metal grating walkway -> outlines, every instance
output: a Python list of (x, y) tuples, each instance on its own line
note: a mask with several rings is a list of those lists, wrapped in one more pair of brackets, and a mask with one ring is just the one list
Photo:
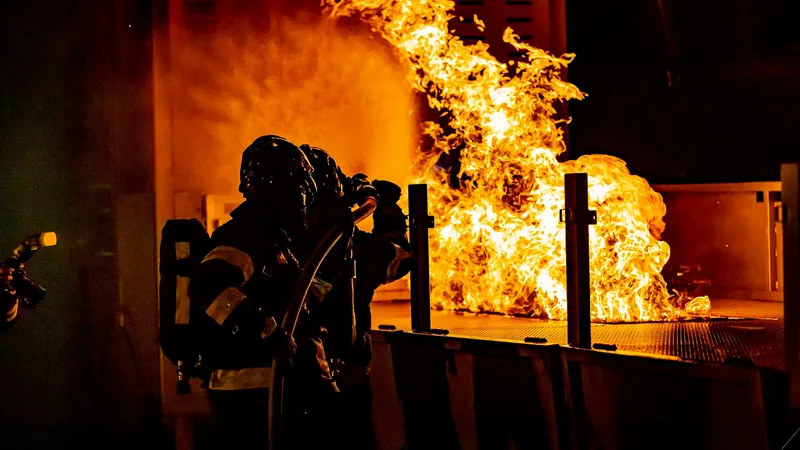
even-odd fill
[[(742, 318), (746, 320), (719, 320), (700, 322), (647, 323), (635, 324), (592, 324), (592, 343), (615, 344), (619, 350), (677, 357), (688, 360), (722, 363), (731, 358), (750, 360), (758, 367), (784, 370), (784, 328), (782, 303), (717, 299), (712, 299), (712, 315)], [(567, 344), (567, 326), (565, 321), (553, 321), (492, 315), (432, 311), (432, 327), (448, 330), (450, 335), (487, 339), (523, 341), (527, 337), (545, 338), (550, 343)], [(410, 308), (408, 302), (374, 302), (372, 306), (373, 327), (389, 323), (402, 330), (410, 330)]]

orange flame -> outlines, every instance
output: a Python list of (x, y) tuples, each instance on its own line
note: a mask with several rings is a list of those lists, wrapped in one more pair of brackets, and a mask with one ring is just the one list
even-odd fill
[[(508, 28), (503, 39), (525, 55), (511, 76), (508, 66), (497, 61), (482, 42), (468, 46), (449, 32), (448, 25), (455, 4), (448, 0), (323, 0), (333, 16), (358, 15), (391, 44), (408, 66), (408, 79), (417, 90), (427, 93), (431, 107), (445, 111), (453, 132), (447, 135), (436, 123), (425, 123), (425, 132), (434, 139), (433, 149), (425, 154), (418, 165), (415, 182), (429, 183), (430, 203), (438, 224), (431, 234), (431, 268), (432, 300), (438, 308), (525, 315), (558, 319), (566, 318), (566, 285), (564, 225), (559, 222), (559, 211), (564, 203), (564, 173), (587, 172), (589, 179), (590, 207), (597, 210), (598, 222), (590, 231), (592, 319), (596, 321), (643, 321), (676, 319), (686, 314), (668, 293), (661, 271), (669, 256), (669, 246), (660, 240), (666, 208), (661, 197), (644, 179), (630, 174), (623, 160), (603, 155), (589, 155), (561, 164), (555, 158), (565, 150), (553, 103), (585, 97), (579, 89), (559, 77), (574, 55), (555, 57), (521, 42)], [(451, 189), (435, 163), (439, 154), (461, 147), (462, 172), (467, 181), (459, 191)], [(708, 302), (692, 302), (693, 312), (708, 312)]]

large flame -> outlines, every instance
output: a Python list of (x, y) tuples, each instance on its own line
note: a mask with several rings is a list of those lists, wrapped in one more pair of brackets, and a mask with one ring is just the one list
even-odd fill
[[(595, 321), (634, 321), (671, 320), (685, 315), (682, 304), (671, 298), (660, 272), (669, 257), (669, 246), (660, 239), (666, 209), (661, 196), (643, 179), (631, 174), (622, 160), (606, 155), (589, 155), (562, 164), (555, 159), (565, 149), (554, 106), (556, 102), (583, 98), (583, 93), (559, 76), (574, 55), (555, 57), (521, 42), (508, 28), (503, 38), (526, 56), (511, 69), (490, 55), (486, 44), (466, 45), (447, 28), (455, 4), (448, 0), (323, 0), (334, 16), (358, 15), (395, 47), (408, 66), (408, 79), (417, 90), (427, 93), (430, 106), (445, 112), (451, 132), (445, 132), (439, 125), (428, 123), (425, 130), (435, 143), (419, 164), (416, 182), (428, 182), (431, 208), (437, 222), (431, 237), (431, 265), (432, 301), (441, 308), (565, 319), (566, 315), (565, 231), (558, 214), (564, 203), (564, 173), (581, 172), (588, 173), (590, 207), (597, 210), (597, 224), (591, 228), (591, 316)], [(435, 165), (439, 155), (459, 148), (462, 174), (461, 189), (450, 188), (446, 174)], [(707, 306), (694, 303), (692, 312), (707, 312)], [(476, 26), (483, 28), (482, 22), (476, 17)]]

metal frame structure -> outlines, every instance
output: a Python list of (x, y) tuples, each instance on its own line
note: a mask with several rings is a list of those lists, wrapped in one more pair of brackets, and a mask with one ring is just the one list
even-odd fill
[(793, 408), (800, 409), (800, 240), (800, 227), (797, 219), (800, 214), (800, 165), (794, 163), (781, 165), (781, 200), (782, 206), (779, 210), (779, 220), (782, 224), (783, 231), (784, 285), (784, 315), (786, 363), (786, 369), (790, 377), (790, 403)]
[[(586, 173), (565, 174), (565, 207), (560, 213), (560, 220), (566, 224), (568, 331), (568, 345), (583, 348), (591, 348), (591, 338), (589, 248), (589, 226), (597, 223), (597, 212), (588, 208), (588, 177)], [(428, 229), (434, 227), (434, 218), (428, 214), (427, 184), (422, 184), (409, 185), (409, 214), (410, 242), (417, 260), (411, 271), (411, 315), (412, 331), (432, 332), (430, 309), (430, 270)]]
[[(565, 208), (561, 212), (561, 221), (566, 223), (568, 315), (568, 343), (574, 350), (587, 352), (587, 357), (596, 352), (608, 354), (592, 348), (591, 341), (590, 310), (588, 226), (597, 222), (596, 212), (588, 210), (588, 180), (586, 174), (565, 174)], [(780, 201), (776, 208), (774, 221), (782, 226), (782, 239), (784, 278), (784, 304), (786, 371), (789, 375), (790, 405), (796, 410), (800, 409), (800, 164), (782, 164)], [(418, 260), (411, 277), (412, 307), (412, 330), (425, 333), (431, 331), (428, 228), (432, 227), (432, 218), (428, 216), (427, 186), (422, 185), (409, 186), (411, 241)], [(581, 374), (577, 365), (564, 361), (564, 377), (580, 384)], [(580, 391), (570, 392), (570, 402), (581, 402)], [(660, 359), (655, 355), (636, 354), (633, 359)], [(580, 448), (584, 446), (586, 442), (572, 442)], [(704, 364), (696, 364), (697, 370)]]
[[(761, 368), (698, 363), (654, 355), (604, 350), (591, 344), (589, 265), (589, 226), (597, 222), (596, 212), (588, 209), (588, 176), (583, 173), (565, 175), (565, 205), (560, 218), (566, 227), (568, 311), (568, 346), (553, 345), (547, 348), (560, 356), (559, 382), (563, 387), (564, 401), (555, 403), (558, 425), (554, 432), (561, 444), (577, 450), (590, 448), (598, 442), (614, 441), (614, 433), (601, 435), (589, 431), (606, 423), (605, 414), (596, 415), (609, 401), (595, 385), (609, 377), (622, 387), (625, 379), (636, 379), (638, 373), (655, 373), (675, 381), (676, 393), (683, 392), (683, 383), (694, 383), (692, 388), (719, 400), (717, 414), (723, 414), (739, 403), (725, 404), (728, 393), (719, 397), (717, 390), (737, 384), (735, 396), (743, 395), (752, 407), (753, 416), (739, 426), (739, 434), (724, 444), (752, 448), (767, 448), (767, 440), (782, 439), (782, 435), (773, 435), (767, 420), (767, 408), (762, 391)], [(411, 277), (412, 333), (376, 331), (376, 340), (386, 343), (383, 376), (394, 379), (402, 373), (403, 359), (394, 361), (402, 352), (396, 354), (393, 341), (413, 343), (422, 338), (433, 347), (429, 351), (446, 358), (448, 395), (428, 399), (440, 409), (447, 403), (452, 415), (449, 419), (466, 449), (482, 438), (471, 428), (478, 420), (476, 396), (477, 380), (473, 378), (475, 363), (484, 353), (483, 347), (488, 345), (497, 356), (513, 349), (545, 349), (541, 344), (489, 341), (457, 337), (449, 338), (430, 336), (431, 330), (428, 228), (432, 227), (432, 218), (428, 216), (427, 189), (425, 185), (409, 186), (410, 237), (418, 260)], [(779, 244), (783, 248), (786, 369), (789, 375), (790, 405), (796, 410), (800, 409), (800, 168), (797, 164), (784, 164), (781, 168), (781, 192), (773, 220), (784, 229)], [(406, 392), (394, 385), (400, 398), (395, 398), (393, 414), (406, 419), (392, 431), (399, 441), (422, 432), (418, 424), (406, 423), (415, 411), (400, 411), (405, 397), (421, 399), (430, 394), (430, 390), (423, 392)], [(620, 405), (632, 402), (640, 406), (644, 416), (658, 414), (658, 407), (649, 403), (641, 405), (633, 397), (618, 401)], [(619, 412), (612, 425), (619, 427), (639, 419), (635, 413)], [(443, 377), (434, 373), (439, 364), (432, 360), (426, 363), (425, 376)], [(708, 434), (698, 437), (718, 439), (728, 435), (712, 426)], [(421, 359), (420, 347), (404, 350)], [(781, 389), (771, 388), (776, 394), (785, 395)], [(428, 408), (427, 403), (418, 408)]]
[[(671, 247), (671, 262), (702, 262), (696, 259), (700, 254), (719, 254), (713, 265), (723, 269), (743, 258), (752, 262), (733, 284), (731, 279), (720, 280), (715, 270), (706, 271), (712, 282), (705, 292), (709, 297), (778, 302), (783, 302), (783, 261), (780, 222), (776, 220), (775, 207), (780, 204), (781, 186), (780, 181), (750, 182), (652, 185), (653, 190), (662, 195), (667, 206), (667, 227), (664, 237)], [(708, 210), (697, 212), (704, 216), (705, 227), (699, 227), (708, 234), (708, 224), (719, 224), (721, 233), (710, 236), (701, 231), (692, 238), (684, 236), (676, 241), (674, 237), (678, 234), (690, 233), (695, 228), (694, 219), (686, 214), (686, 209), (674, 208), (673, 204), (688, 206), (699, 199), (704, 199), (710, 205), (715, 199), (718, 206), (729, 213), (735, 211), (735, 217)], [(740, 238), (728, 248), (732, 235)], [(687, 249), (694, 258), (685, 259)], [(748, 255), (740, 253), (742, 248), (748, 248)]]
[[(565, 207), (561, 212), (561, 221), (566, 223), (568, 310), (568, 341), (571, 346), (591, 349), (588, 226), (597, 223), (597, 213), (588, 209), (588, 178), (585, 173), (565, 174)], [(785, 328), (792, 331), (786, 334), (787, 372), (800, 374), (800, 280), (797, 276), (800, 265), (800, 230), (798, 226), (800, 178), (798, 163), (783, 164), (781, 171), (781, 199), (773, 220), (783, 228), (782, 242), (784, 272), (789, 275), (784, 277), (784, 292)], [(409, 185), (410, 239), (418, 260), (411, 273), (411, 314), (413, 331), (431, 332), (430, 317), (430, 294), (428, 228), (433, 227), (433, 219), (428, 213), (427, 186), (423, 184)], [(775, 190), (777, 183), (744, 183), (740, 190)], [(792, 390), (793, 404), (800, 408), (800, 382), (795, 382), (798, 386)], [(710, 191), (720, 190), (720, 184), (705, 188)]]
[(566, 224), (566, 260), (567, 298), (568, 342), (570, 346), (585, 348), (591, 348), (590, 283), (589, 236), (589, 226), (597, 223), (596, 212), (588, 209), (588, 175), (584, 173), (565, 174), (565, 209), (561, 211), (561, 221)]
[[(415, 333), (375, 330), (372, 335), (382, 355), (374, 361), (371, 382), (381, 406), (373, 409), (380, 449), (413, 448), (504, 448), (509, 442), (519, 448), (539, 448), (581, 450), (597, 448), (637, 449), (642, 448), (666, 448), (766, 450), (771, 439), (761, 371), (756, 368), (691, 362), (672, 357), (660, 357), (638, 353), (577, 348), (551, 344), (539, 344)], [(664, 433), (659, 441), (649, 440)]]
[(430, 300), (430, 277), (429, 254), (429, 242), (428, 229), (433, 227), (433, 217), (428, 214), (427, 184), (409, 185), (409, 215), (410, 243), (416, 258), (416, 262), (411, 271), (411, 316), (413, 331), (431, 331)]
[[(758, 368), (688, 362), (677, 358), (563, 347), (559, 350), (563, 375), (566, 416), (561, 418), (569, 429), (570, 450), (587, 450), (595, 448), (633, 449), (638, 448), (712, 448), (765, 450), (769, 448), (765, 405), (763, 401), (762, 382)], [(682, 420), (703, 425), (693, 430), (684, 430), (681, 434), (663, 433), (664, 429), (674, 429)], [(659, 442), (648, 442), (648, 438), (663, 435)], [(712, 426), (707, 422), (712, 419), (719, 420), (718, 426)]]

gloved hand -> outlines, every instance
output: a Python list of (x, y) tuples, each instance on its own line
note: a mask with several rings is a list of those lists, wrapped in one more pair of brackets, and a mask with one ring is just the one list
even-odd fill
[(380, 196), (378, 191), (370, 182), (368, 177), (364, 173), (359, 173), (349, 179), (349, 197), (355, 204), (362, 205), (367, 197), (373, 197), (379, 200)]
[(380, 200), (376, 209), (373, 215), (374, 226), (373, 233), (380, 235), (388, 235), (394, 237), (400, 246), (405, 241), (404, 237), (407, 229), (407, 224), (406, 215), (397, 204), (402, 194), (401, 187), (389, 181), (379, 180), (375, 180), (372, 184), (378, 191), (380, 196)]
[(396, 204), (399, 200), (402, 194), (402, 190), (400, 186), (392, 182), (383, 180), (375, 180), (370, 184), (376, 188), (379, 194), (381, 203), (386, 204)]

